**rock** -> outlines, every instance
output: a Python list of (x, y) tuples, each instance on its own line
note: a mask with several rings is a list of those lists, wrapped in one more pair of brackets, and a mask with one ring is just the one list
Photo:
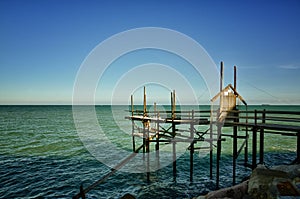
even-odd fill
[(274, 199), (280, 196), (296, 196), (300, 195), (298, 190), (293, 181), (300, 173), (299, 166), (295, 165), (290, 166), (284, 165), (285, 166), (275, 167), (271, 169), (268, 169), (263, 166), (257, 167), (252, 173), (249, 181), (248, 188), (248, 193), (252, 198), (265, 199)]
[(300, 177), (300, 164), (296, 164), (298, 165), (283, 165), (272, 167), (273, 171), (274, 170), (282, 171), (287, 173), (289, 178), (292, 179), (297, 178), (295, 177)]
[(136, 198), (132, 195), (128, 193), (127, 193), (122, 197), (120, 198), (123, 199), (134, 199)]
[(300, 198), (300, 164), (296, 165), (286, 165), (278, 166), (268, 169), (264, 165), (259, 165), (252, 173), (249, 180), (235, 186), (211, 192), (204, 196), (200, 196), (193, 199), (202, 199), (221, 198), (244, 199), (260, 199), (295, 198)]
[(244, 198), (243, 197), (247, 192), (247, 187), (248, 181), (246, 181), (242, 183), (231, 187), (222, 189), (215, 191), (213, 191), (209, 193), (205, 196), (200, 196), (195, 199), (206, 199), (223, 198), (240, 199)]

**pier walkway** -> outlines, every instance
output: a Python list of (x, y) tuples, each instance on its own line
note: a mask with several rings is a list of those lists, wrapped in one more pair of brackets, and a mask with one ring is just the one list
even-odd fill
[[(300, 112), (290, 111), (273, 111), (265, 110), (236, 110), (226, 111), (226, 117), (220, 118), (223, 113), (212, 112), (211, 110), (195, 111), (178, 111), (174, 110), (164, 111), (165, 117), (157, 110), (150, 112), (151, 111), (131, 110), (132, 115), (125, 118), (132, 121), (132, 128), (133, 150), (135, 147), (136, 137), (143, 138), (144, 147), (143, 152), (147, 154), (150, 150), (150, 144), (155, 142), (155, 150), (159, 153), (160, 143), (169, 143), (174, 145), (173, 150), (173, 170), (174, 178), (176, 178), (176, 143), (181, 142), (189, 142), (190, 158), (190, 180), (193, 181), (193, 167), (194, 163), (193, 156), (195, 150), (202, 150), (208, 147), (201, 147), (202, 142), (208, 142), (210, 153), (210, 177), (213, 178), (213, 165), (216, 164), (216, 186), (219, 187), (219, 175), (222, 147), (222, 142), (229, 138), (232, 139), (233, 147), (232, 154), (233, 184), (236, 184), (236, 161), (239, 155), (244, 151), (244, 165), (253, 169), (259, 164), (264, 164), (264, 146), (266, 141), (265, 134), (272, 134), (280, 136), (293, 136), (297, 140), (296, 145), (295, 161), (293, 163), (300, 163)], [(196, 129), (206, 129), (200, 126), (204, 126), (208, 129), (202, 131)], [(228, 133), (229, 128), (232, 128), (232, 133)], [(211, 115), (218, 115), (219, 118), (215, 118)], [(135, 124), (139, 121), (142, 125)], [(213, 153), (213, 149), (218, 152)], [(150, 173), (147, 175), (148, 181)], [(223, 128), (227, 129), (224, 133)], [(218, 157), (213, 158), (214, 154)], [(212, 161), (216, 158), (216, 162)], [(251, 158), (249, 162), (249, 155)], [(243, 109), (247, 109), (245, 106)]]

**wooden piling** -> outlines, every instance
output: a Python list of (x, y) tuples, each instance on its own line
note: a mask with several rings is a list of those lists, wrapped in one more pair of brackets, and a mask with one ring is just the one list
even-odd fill
[(173, 140), (172, 145), (173, 149), (172, 147), (173, 155), (173, 178), (175, 182), (176, 180), (177, 175), (176, 160), (176, 142), (174, 141)]
[[(194, 139), (193, 141), (194, 137), (194, 124), (192, 121), (190, 124), (190, 138), (192, 141), (190, 145), (190, 182), (194, 181), (193, 180), (193, 167), (194, 165), (193, 166), (194, 162), (193, 164), (194, 158), (193, 159), (194, 151)], [(193, 122), (194, 119), (194, 110), (192, 110), (192, 114), (191, 118)]]
[(134, 108), (133, 95), (131, 95), (131, 114), (133, 117), (134, 113)]
[[(156, 157), (159, 158), (159, 132), (160, 126), (159, 128), (160, 123), (159, 125), (159, 120), (157, 120), (156, 123), (156, 136), (155, 134), (156, 142), (155, 148), (156, 152)], [(155, 101), (154, 105), (154, 109), (155, 117), (158, 118), (159, 118), (159, 112), (157, 110), (157, 106)]]
[[(260, 131), (260, 149), (259, 153), (260, 151), (259, 158), (259, 163), (262, 164), (264, 163), (264, 128), (261, 128)], [(262, 115), (262, 124), (265, 124), (266, 115), (266, 111), (264, 108)]]
[(298, 132), (297, 133), (297, 154), (296, 161), (294, 162), (299, 163), (300, 163), (300, 131)]
[[(220, 65), (220, 93), (222, 92), (223, 88), (223, 75), (224, 71), (223, 62), (221, 62)], [(221, 109), (223, 106), (223, 99), (224, 97), (222, 93), (220, 96), (220, 115), (222, 110)]]
[[(221, 94), (220, 97), (220, 105), (219, 116), (217, 117), (217, 149), (216, 166), (216, 189), (219, 189), (219, 184), (220, 168), (221, 150), (221, 142), (222, 126), (222, 122), (220, 119), (221, 113), (222, 115), (222, 109), (221, 111), (223, 104), (223, 94)], [(220, 65), (220, 92), (222, 92), (223, 88), (223, 75), (224, 71), (223, 62), (221, 62)]]
[[(171, 110), (172, 114), (172, 138), (174, 139), (176, 135), (176, 126), (174, 122), (174, 120), (176, 116), (175, 114), (176, 108), (175, 97), (176, 99), (175, 93), (175, 89), (172, 94), (171, 92), (171, 102), (172, 112)], [(176, 164), (176, 142), (173, 141), (172, 144), (173, 160), (173, 176), (175, 182), (176, 180), (177, 171)]]
[[(232, 162), (233, 170), (233, 185), (235, 185), (236, 181), (236, 163), (238, 154), (237, 143), (238, 130), (238, 126), (236, 125), (234, 125), (233, 128), (233, 164)], [(234, 113), (234, 122), (237, 123), (239, 122), (238, 117), (238, 113), (236, 108), (235, 106)]]
[[(248, 166), (248, 144), (249, 146), (248, 142), (249, 136), (248, 127), (247, 125), (245, 128), (245, 139), (246, 137), (244, 152), (244, 166)], [(248, 125), (248, 109), (246, 105), (246, 124)]]
[(220, 167), (221, 151), (221, 133), (222, 129), (221, 124), (218, 124), (217, 129), (218, 134), (217, 145), (217, 150), (216, 165), (216, 189), (219, 189), (219, 185), (220, 173)]
[(176, 112), (175, 114), (176, 108), (176, 101), (175, 97), (176, 99), (175, 91), (174, 89), (172, 93), (171, 91), (171, 104), (172, 108), (171, 106), (172, 114), (172, 119), (175, 119), (176, 117)]
[(209, 141), (210, 145), (210, 179), (213, 179), (213, 132), (212, 117), (212, 112), (211, 110), (211, 115), (210, 128), (209, 126), (210, 130), (209, 128), (210, 134), (210, 143)]
[(235, 65), (234, 68), (234, 89), (236, 92), (237, 88), (237, 75), (236, 70), (237, 72), (236, 67)]
[(253, 127), (252, 144), (252, 169), (255, 169), (257, 165), (257, 159), (256, 161), (257, 153), (257, 111), (255, 108), (254, 115), (254, 122), (255, 126)]
[[(130, 121), (132, 122), (132, 140), (133, 152), (135, 152), (135, 138), (134, 134), (135, 132), (134, 121)], [(134, 108), (133, 95), (131, 95), (131, 115), (134, 116)]]
[(82, 199), (83, 199), (87, 198), (85, 197), (85, 193), (83, 187), (83, 185), (81, 185), (80, 188), (80, 195)]
[(257, 129), (255, 126), (253, 129), (253, 134), (252, 138), (253, 136), (252, 140), (253, 138), (252, 143), (252, 169), (255, 169), (257, 165), (256, 155), (257, 153)]
[[(143, 105), (143, 116), (145, 117), (147, 116), (147, 112), (146, 97), (146, 88), (144, 85)], [(146, 139), (146, 133), (145, 129), (146, 129), (147, 122), (145, 119), (143, 122), (143, 153), (145, 153)], [(143, 157), (144, 159), (144, 156)]]
[(222, 91), (223, 87), (223, 75), (224, 71), (223, 62), (221, 62), (220, 65), (220, 91)]
[[(233, 127), (233, 182), (232, 182), (234, 186), (236, 183), (236, 163), (238, 155), (237, 142), (238, 131), (238, 127), (239, 126), (235, 125)], [(239, 115), (237, 111), (237, 106), (235, 105), (236, 106), (233, 108), (234, 112), (233, 117), (234, 115), (234, 123), (238, 123), (239, 121)], [(236, 66), (234, 66), (234, 90), (236, 93), (237, 89), (236, 79), (237, 80)]]
[(143, 104), (143, 111), (144, 117), (147, 116), (147, 110), (146, 97), (146, 88), (144, 85), (144, 91)]
[(149, 184), (150, 180), (150, 146), (149, 137), (150, 139), (149, 132), (149, 126), (147, 129), (147, 134), (146, 145), (147, 161), (147, 165), (146, 169), (147, 175), (147, 181)]

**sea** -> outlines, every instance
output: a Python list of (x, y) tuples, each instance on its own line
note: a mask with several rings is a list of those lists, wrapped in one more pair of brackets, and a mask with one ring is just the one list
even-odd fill
[[(113, 159), (116, 164), (126, 158), (121, 152), (120, 157), (116, 157), (116, 151), (121, 148), (129, 153), (132, 149), (132, 122), (124, 118), (131, 114), (129, 106), (94, 106), (95, 116), (107, 138), (116, 147), (95, 153), (89, 148), (79, 133), (76, 125), (80, 125), (74, 118), (74, 109), (69, 105), (47, 105), (35, 106), (24, 105), (20, 106), (16, 105), (9, 106), (3, 105), (0, 110), (0, 198), (71, 198), (78, 193), (81, 185), (86, 188), (112, 171), (111, 167), (114, 163), (108, 164), (94, 154), (99, 154), (109, 159)], [(118, 171), (86, 194), (86, 198), (120, 198), (128, 193), (140, 199), (153, 198), (191, 198), (208, 193), (216, 188), (215, 175), (215, 164), (213, 168), (213, 179), (209, 175), (209, 154), (200, 150), (194, 152), (194, 168), (193, 181), (190, 181), (190, 153), (188, 149), (177, 157), (177, 168), (176, 179), (173, 175), (172, 161), (155, 171), (150, 171), (150, 181), (147, 181), (147, 175), (142, 172)], [(275, 165), (290, 164), (296, 157), (296, 137), (276, 135), (266, 135), (264, 164), (268, 167)], [(222, 152), (220, 170), (220, 187), (232, 186), (232, 141), (229, 137), (222, 144)], [(244, 167), (244, 156), (242, 151), (237, 161), (237, 182), (240, 182), (251, 174), (251, 169)], [(300, 106), (284, 106), (263, 105), (259, 106), (249, 106), (248, 110), (258, 109), (294, 111), (300, 111)], [(87, 138), (89, 135), (89, 117), (85, 121)], [(200, 110), (209, 110), (210, 106), (200, 106)], [(223, 128), (230, 133), (230, 128)], [(188, 107), (181, 107), (182, 111)], [(102, 141), (95, 139), (95, 143)], [(154, 147), (150, 145), (152, 151)], [(140, 162), (144, 161), (141, 157)]]

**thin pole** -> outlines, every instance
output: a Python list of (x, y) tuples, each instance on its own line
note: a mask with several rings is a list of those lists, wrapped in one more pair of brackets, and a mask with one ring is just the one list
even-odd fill
[(255, 169), (257, 164), (256, 162), (257, 146), (257, 110), (255, 110), (254, 113), (255, 125), (253, 129), (253, 133), (252, 146), (252, 169)]
[[(246, 144), (244, 150), (245, 150), (244, 159), (244, 164), (245, 166), (248, 165), (248, 140), (249, 136), (248, 129), (248, 125), (246, 127), (245, 138), (246, 136)], [(248, 124), (248, 107), (246, 105), (246, 124)]]
[[(259, 158), (260, 164), (263, 164), (264, 160), (264, 130), (262, 127), (260, 130), (260, 151)], [(265, 123), (266, 113), (265, 114), (266, 110), (264, 108), (262, 115), (262, 121), (263, 125)]]
[(173, 92), (171, 92), (171, 117), (173, 120)]
[(257, 164), (256, 162), (257, 146), (257, 129), (255, 126), (253, 129), (253, 134), (252, 149), (252, 169), (255, 169)]
[(237, 78), (236, 73), (237, 75), (236, 70), (236, 66), (234, 66), (234, 89), (236, 92), (237, 88)]
[(297, 154), (296, 163), (299, 163), (300, 161), (300, 132), (298, 132), (297, 135)]
[[(155, 138), (156, 136), (156, 141), (157, 141), (155, 146), (156, 150), (156, 157), (160, 156), (159, 155), (159, 122), (157, 119), (156, 126), (156, 134)], [(154, 109), (155, 115), (157, 118), (158, 120), (159, 116), (159, 112), (158, 114), (157, 109), (156, 102), (154, 102)]]
[(210, 130), (209, 128), (210, 134), (210, 143), (209, 141), (210, 145), (210, 179), (213, 179), (213, 103), (211, 103), (210, 118), (210, 128), (209, 126)]
[(217, 129), (218, 134), (217, 147), (217, 155), (216, 170), (216, 189), (219, 189), (219, 180), (220, 170), (220, 166), (221, 150), (221, 129), (222, 129), (220, 125), (221, 124), (218, 124)]
[[(235, 185), (236, 181), (236, 168), (237, 152), (237, 143), (238, 129), (237, 125), (234, 125), (233, 128), (233, 185)], [(238, 123), (238, 114), (235, 106), (234, 111), (235, 111), (234, 114), (234, 122), (237, 123)]]
[(175, 114), (176, 108), (176, 97), (175, 90), (173, 90), (173, 100), (172, 107), (173, 105), (172, 110), (173, 119), (174, 118), (176, 118), (176, 112)]
[(146, 100), (146, 88), (144, 85), (144, 94), (143, 107), (143, 113), (145, 117), (147, 114)]
[(85, 197), (85, 193), (83, 187), (83, 185), (81, 185), (80, 188), (80, 195), (82, 199), (83, 199), (87, 198)]
[[(156, 156), (158, 159), (159, 162), (159, 148), (160, 148), (159, 144), (159, 140), (160, 136), (159, 138), (160, 128), (160, 124), (159, 120), (157, 120), (157, 124), (156, 131), (157, 129), (156, 136), (156, 142), (157, 140), (156, 147)], [(159, 112), (157, 112), (157, 118), (159, 118)]]
[(222, 91), (223, 87), (223, 74), (224, 72), (223, 63), (221, 60), (220, 67), (220, 91)]
[[(144, 120), (143, 123), (143, 154), (145, 153), (146, 137), (146, 125), (147, 121)], [(143, 116), (145, 117), (147, 116), (146, 103), (146, 89), (144, 85), (144, 91), (143, 106)], [(143, 157), (144, 159), (144, 156)]]
[[(133, 152), (135, 152), (135, 143), (134, 128), (134, 120), (132, 120), (132, 138)], [(134, 116), (134, 110), (133, 99), (133, 95), (131, 95), (131, 115)]]
[(150, 182), (150, 149), (149, 134), (149, 127), (148, 125), (147, 132), (146, 145), (147, 161), (147, 169), (146, 167), (147, 171), (147, 182)]
[(133, 99), (133, 95), (131, 95), (131, 109), (132, 117), (134, 114), (134, 108)]
[[(238, 127), (237, 125), (234, 125), (233, 128), (233, 185), (235, 185), (236, 181), (236, 162), (238, 157), (237, 146)], [(235, 96), (235, 100), (234, 115), (234, 122), (237, 123), (239, 122), (239, 116), (236, 104), (236, 97), (238, 96)], [(237, 90), (237, 83), (236, 78), (237, 80), (236, 73), (236, 66), (234, 66), (234, 92), (238, 91)]]
[[(210, 179), (214, 178), (213, 177), (213, 142), (212, 144), (213, 140), (212, 142), (213, 138), (213, 128), (212, 121), (212, 117), (211, 115), (210, 128)], [(212, 111), (211, 114), (212, 116)]]
[(177, 170), (176, 165), (176, 143), (174, 140), (172, 144), (173, 148), (173, 177), (174, 181), (176, 181), (176, 177), (177, 173), (176, 168)]
[[(143, 151), (144, 155), (146, 151), (147, 155), (147, 160), (146, 164), (147, 176), (147, 182), (150, 182), (150, 175), (149, 168), (150, 164), (149, 147), (149, 127), (148, 120), (144, 120), (143, 123)], [(144, 91), (143, 108), (143, 116), (146, 117), (148, 116), (147, 113), (146, 94), (146, 88), (144, 85)], [(145, 155), (142, 157), (145, 158)]]
[[(176, 134), (175, 130), (176, 132), (176, 127), (174, 122), (175, 116), (175, 90), (173, 90), (173, 94), (171, 91), (171, 100), (172, 116), (172, 136), (174, 140)], [(177, 174), (176, 167), (176, 142), (173, 141), (172, 143), (173, 159), (173, 176), (175, 182), (176, 180), (176, 172)]]
[(194, 136), (194, 122), (193, 124), (194, 116), (194, 110), (192, 110), (192, 121), (190, 125), (190, 136), (192, 140), (190, 147), (190, 182), (194, 181), (193, 180), (193, 162), (194, 146), (194, 140), (193, 142)]
[(160, 165), (160, 159), (159, 144), (160, 144), (159, 141), (160, 143), (159, 136), (159, 121), (157, 124), (157, 130), (158, 132), (156, 140), (157, 144), (156, 142), (156, 158), (157, 166), (159, 169)]
[[(221, 133), (222, 129), (221, 125), (221, 121), (218, 119), (217, 130), (218, 137), (217, 142), (217, 154), (216, 171), (216, 189), (219, 189), (219, 172), (220, 166), (221, 148)], [(221, 62), (220, 65), (220, 93), (223, 89), (223, 74), (224, 70), (223, 66), (223, 62)], [(220, 98), (220, 112), (218, 118), (219, 118), (222, 112), (223, 100), (223, 96), (221, 93)]]

